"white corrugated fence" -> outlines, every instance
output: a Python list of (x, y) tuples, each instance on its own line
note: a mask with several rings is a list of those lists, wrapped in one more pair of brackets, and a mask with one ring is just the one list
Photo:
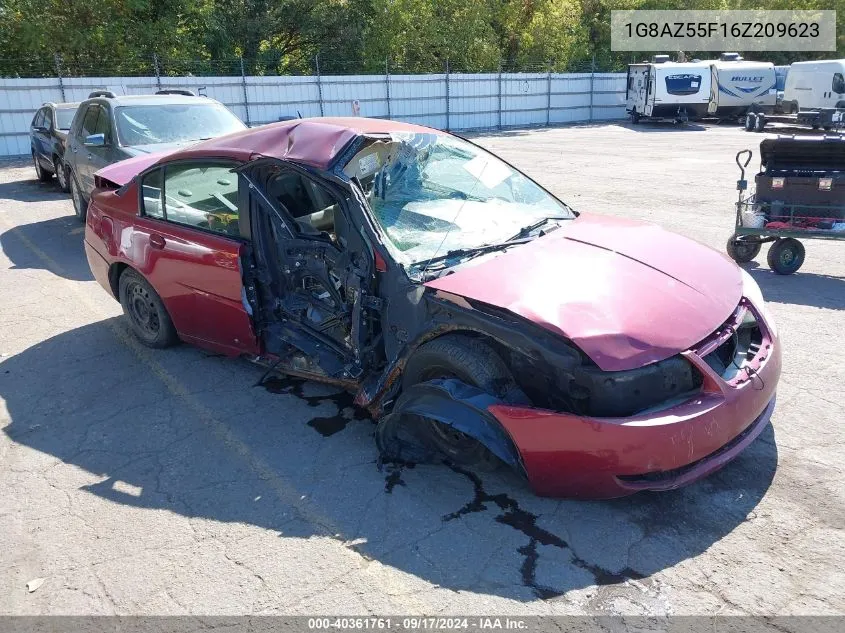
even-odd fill
[(221, 101), (251, 126), (273, 122), (285, 117), (334, 116), (355, 115), (402, 120), (443, 129), (462, 130), (553, 125), (563, 123), (624, 118), (626, 74), (622, 73), (497, 73), (475, 74), (444, 73), (411, 75), (292, 76), (156, 77), (13, 78), (0, 80), (0, 157), (30, 154), (29, 126), (35, 111), (45, 102), (71, 102), (84, 100), (94, 89), (107, 89), (119, 94), (150, 94), (160, 89), (177, 88), (192, 90)]

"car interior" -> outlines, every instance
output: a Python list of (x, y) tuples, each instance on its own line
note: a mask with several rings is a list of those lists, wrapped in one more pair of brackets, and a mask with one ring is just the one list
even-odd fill
[(302, 230), (308, 233), (313, 232), (327, 232), (334, 238), (335, 215), (337, 208), (337, 204), (332, 195), (320, 185), (295, 172), (287, 171), (280, 171), (268, 179), (265, 191), (270, 198), (275, 201), (294, 218)]

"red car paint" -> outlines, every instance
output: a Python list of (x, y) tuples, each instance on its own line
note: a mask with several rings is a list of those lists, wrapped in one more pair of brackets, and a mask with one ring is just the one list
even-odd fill
[[(628, 418), (600, 419), (527, 407), (496, 406), (489, 409), (513, 439), (532, 488), (541, 496), (616, 497), (642, 490), (675, 488), (708, 474), (734, 457), (762, 431), (771, 414), (780, 367), (780, 350), (774, 329), (767, 324), (760, 305), (754, 311), (764, 333), (764, 344), (744, 376), (729, 384), (700, 359), (713, 345), (731, 335), (731, 326), (722, 327), (745, 295), (740, 269), (722, 256), (698, 244), (649, 225), (583, 215), (546, 236), (493, 257), (474, 259), (426, 286), (509, 310), (573, 341), (603, 370), (614, 371), (638, 367), (681, 353), (700, 370), (706, 381), (700, 396), (660, 411)], [(139, 187), (131, 178), (161, 160), (216, 157), (242, 162), (261, 156), (292, 160), (324, 169), (331, 165), (341, 148), (357, 135), (399, 132), (441, 132), (403, 123), (355, 118), (291, 121), (248, 130), (165, 154), (145, 156), (115, 164), (97, 173), (101, 178), (125, 187), (120, 195), (109, 189), (94, 193), (87, 217), (85, 249), (94, 277), (112, 294), (117, 267), (130, 266), (145, 276), (162, 298), (182, 339), (230, 355), (263, 353), (244, 302), (240, 267), (244, 244), (239, 240), (138, 215)]]
[(735, 309), (741, 296), (742, 278), (736, 265), (717, 252), (653, 225), (606, 217), (581, 215), (548, 235), (493, 258), (472, 260), (451, 273), (425, 285), (509, 310), (573, 341), (602, 369), (612, 371), (631, 369), (671, 357), (691, 347), (721, 325)]
[(96, 279), (112, 294), (116, 289), (112, 288), (109, 271), (113, 265), (126, 265), (142, 273), (158, 292), (183, 340), (232, 356), (243, 354), (255, 355), (260, 351), (250, 318), (243, 306), (241, 273), (239, 267), (239, 259), (243, 245), (239, 240), (196, 230), (157, 219), (138, 216), (138, 185), (134, 181), (120, 197), (113, 191), (97, 192), (87, 214), (85, 247), (87, 258)]
[[(766, 326), (760, 311), (754, 309), (763, 333), (763, 343), (749, 370), (732, 384), (727, 383), (710, 368), (694, 350), (684, 355), (705, 376), (701, 396), (660, 412), (620, 419), (599, 419), (522, 407), (496, 406), (489, 409), (509, 433), (518, 450), (533, 490), (543, 496), (610, 498), (628, 495), (641, 490), (668, 490), (689, 484), (719, 469), (736, 456), (762, 432), (772, 415), (776, 388), (781, 369), (781, 354), (776, 335)], [(637, 477), (663, 471), (659, 478)]]

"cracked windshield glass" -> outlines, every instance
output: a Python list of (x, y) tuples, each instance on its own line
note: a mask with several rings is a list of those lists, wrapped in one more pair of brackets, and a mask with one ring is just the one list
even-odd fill
[(498, 244), (523, 236), (519, 232), (545, 219), (561, 220), (574, 218), (572, 211), (525, 176), (485, 151), (461, 139), (437, 134), (420, 133), (394, 136), (388, 141), (374, 141), (356, 154), (344, 167), (345, 174), (360, 181), (376, 218), (402, 261), (407, 264), (422, 263), (450, 252)]

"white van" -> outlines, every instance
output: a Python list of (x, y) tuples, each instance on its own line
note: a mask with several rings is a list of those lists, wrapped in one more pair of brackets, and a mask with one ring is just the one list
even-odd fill
[(668, 61), (668, 56), (655, 56), (655, 61), (629, 65), (626, 95), (626, 110), (634, 124), (642, 118), (667, 119), (678, 121), (695, 120), (706, 116), (711, 88), (711, 73), (709, 64), (700, 62), (682, 63), (673, 63)]
[(774, 65), (768, 62), (756, 62), (723, 56), (721, 60), (709, 60), (711, 71), (711, 91), (708, 115), (721, 118), (737, 118), (745, 115), (749, 110), (769, 113), (773, 111), (777, 101), (777, 77)]
[(845, 108), (845, 59), (799, 62), (792, 64), (786, 77), (783, 100), (783, 108), (785, 112), (797, 113), (802, 110), (826, 108)]

